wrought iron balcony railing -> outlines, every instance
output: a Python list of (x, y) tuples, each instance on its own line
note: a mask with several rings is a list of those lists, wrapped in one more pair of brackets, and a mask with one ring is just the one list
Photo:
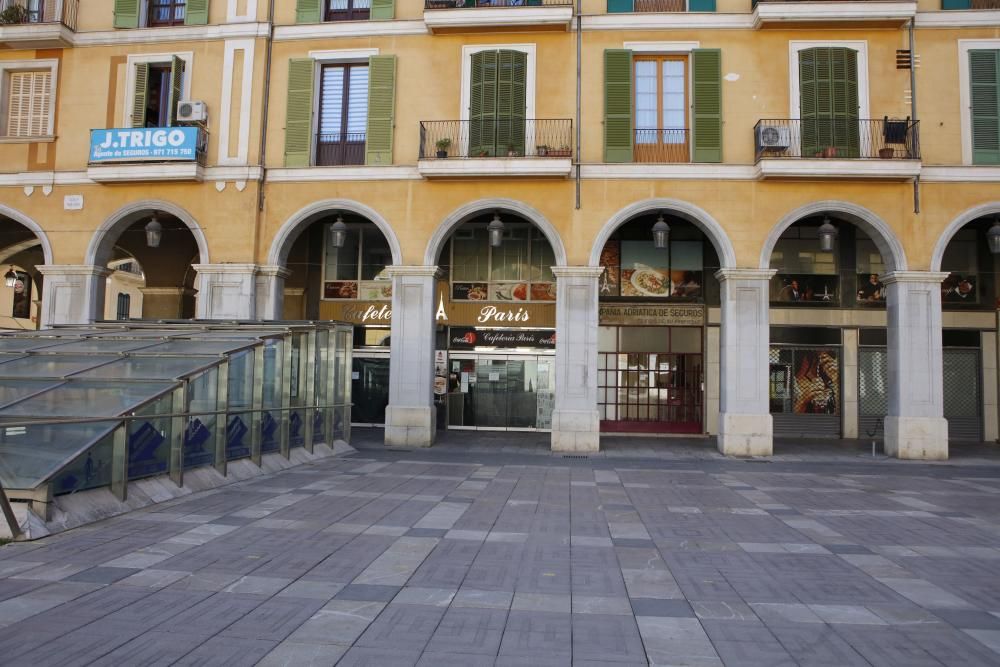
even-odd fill
[(425, 9), (431, 10), (442, 9), (487, 8), (512, 7), (573, 6), (573, 0), (425, 0)]
[(478, 120), (422, 121), (420, 125), (420, 159), (441, 158), (525, 157), (540, 158), (551, 157), (571, 158), (573, 137), (572, 119), (503, 119), (499, 120)]
[(0, 27), (6, 26), (54, 23), (61, 23), (71, 30), (76, 30), (79, 0), (0, 0)]
[(918, 121), (884, 119), (765, 119), (758, 122), (754, 128), (755, 147), (755, 161), (766, 158), (797, 158), (878, 159), (915, 160), (920, 159)]
[(317, 135), (316, 166), (332, 166), (363, 165), (365, 161), (366, 133), (335, 133)]
[(685, 163), (691, 161), (690, 152), (690, 130), (686, 129), (634, 129), (633, 162), (654, 163)]

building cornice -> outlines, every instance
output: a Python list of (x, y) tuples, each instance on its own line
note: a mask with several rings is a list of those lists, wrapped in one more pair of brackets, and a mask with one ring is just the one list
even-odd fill
[(265, 23), (244, 23), (198, 26), (184, 26), (161, 28), (143, 28), (106, 31), (78, 32), (73, 35), (72, 44), (77, 47), (102, 46), (129, 44), (155, 44), (169, 42), (187, 42), (208, 41), (247, 38), (266, 38), (269, 33), (269, 24)]
[(420, 180), (421, 176), (414, 166), (345, 166), (341, 167), (276, 168), (267, 170), (266, 182), (274, 183), (345, 181), (402, 180)]
[(979, 27), (1000, 27), (1000, 10), (948, 10), (944, 11), (919, 11), (914, 20), (916, 29)]
[(366, 37), (412, 35), (419, 35), (428, 34), (428, 29), (423, 20), (390, 20), (388, 21), (348, 21), (282, 26), (276, 26), (274, 32), (274, 41), (286, 41), (309, 40), (354, 37)]
[(757, 178), (755, 168), (751, 165), (743, 165), (700, 163), (666, 164), (631, 163), (607, 164), (597, 163), (581, 165), (581, 175), (583, 179), (667, 180), (753, 180)]
[(582, 26), (584, 31), (593, 31), (608, 30), (613, 31), (630, 30), (654, 31), (659, 30), (710, 29), (741, 29), (750, 30), (754, 28), (754, 19), (751, 13), (712, 13), (684, 12), (652, 13), (640, 12), (638, 13), (618, 13), (586, 16), (582, 17)]

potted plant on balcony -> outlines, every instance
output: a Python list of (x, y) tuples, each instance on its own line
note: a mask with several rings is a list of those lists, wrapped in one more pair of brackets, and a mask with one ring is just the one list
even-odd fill
[(894, 149), (890, 147), (881, 147), (878, 151), (879, 158), (884, 159), (892, 159), (894, 156)]
[(557, 149), (554, 149), (549, 152), (550, 157), (571, 157), (571, 149), (568, 145), (564, 144)]
[(536, 145), (536, 150), (537, 156), (542, 157), (546, 157), (550, 149), (548, 145), (542, 144)]
[(511, 158), (519, 156), (519, 152), (513, 144), (508, 144), (507, 149), (507, 157), (511, 157)]
[(435, 142), (436, 150), (436, 158), (448, 158), (448, 150), (452, 144), (452, 140), (446, 137), (440, 139)]
[(29, 22), (29, 11), (25, 5), (17, 4), (10, 4), (7, 8), (0, 12), (0, 25), (17, 25)]

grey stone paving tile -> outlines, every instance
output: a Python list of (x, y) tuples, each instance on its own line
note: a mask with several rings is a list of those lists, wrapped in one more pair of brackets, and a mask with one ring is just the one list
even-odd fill
[(329, 667), (337, 662), (347, 651), (346, 647), (327, 644), (301, 644), (287, 641), (279, 644), (258, 663), (256, 667)]
[(251, 612), (268, 599), (263, 596), (228, 594), (215, 594), (210, 597), (172, 617), (157, 628), (162, 631), (208, 638), (219, 633)]
[(533, 658), (537, 656), (571, 659), (572, 653), (572, 636), (571, 615), (567, 613), (510, 610), (499, 652), (499, 657), (512, 656), (526, 658)]
[(703, 621), (709, 620), (732, 621), (756, 621), (758, 617), (746, 603), (742, 602), (720, 601), (688, 601), (696, 617)]
[(878, 578), (880, 582), (912, 601), (927, 608), (954, 608), (959, 609), (972, 607), (971, 603), (928, 581), (921, 579)]
[(824, 624), (823, 620), (812, 611), (807, 605), (798, 603), (756, 603), (750, 602), (750, 606), (758, 617), (768, 626), (792, 624)]
[(486, 591), (467, 588), (461, 588), (456, 594), (451, 604), (452, 607), (463, 608), (509, 609), (511, 607), (514, 593), (503, 591)]
[(631, 616), (609, 615), (580, 615), (574, 614), (572, 618), (573, 644), (573, 657), (584, 657), (594, 662), (613, 663), (633, 663), (645, 660), (645, 652), (635, 619)]
[(169, 585), (169, 588), (180, 590), (193, 590), (215, 592), (221, 591), (238, 580), (240, 576), (239, 574), (227, 572), (219, 572), (203, 571), (193, 573), (186, 576)]
[(139, 568), (131, 568), (99, 566), (82, 571), (65, 578), (64, 581), (77, 582), (87, 582), (103, 584), (111, 584), (130, 576), (140, 571)]
[(886, 621), (863, 606), (849, 605), (826, 605), (810, 604), (809, 609), (824, 621), (829, 624), (887, 625)]
[(404, 585), (438, 543), (437, 538), (402, 537), (397, 540), (351, 582), (356, 584), (400, 586)]
[(831, 667), (867, 667), (869, 663), (829, 626), (823, 624), (771, 625), (771, 631), (789, 654), (801, 665)]
[(210, 639), (174, 663), (177, 667), (206, 667), (240, 665), (253, 665), (263, 658), (275, 648), (278, 642), (256, 639), (236, 638), (219, 636)]
[(403, 587), (393, 600), (395, 604), (407, 604), (426, 605), (442, 607), (448, 607), (451, 603), (457, 591), (452, 589), (413, 587)]
[(990, 649), (996, 654), (1000, 655), (1000, 631), (995, 630), (973, 629), (964, 630), (965, 633), (974, 638), (982, 644)]
[(45, 564), (33, 569), (22, 571), (12, 577), (15, 579), (21, 579), (45, 581), (51, 582), (64, 580), (91, 567), (89, 565), (74, 563), (64, 563), (62, 564)]
[(643, 598), (632, 598), (631, 605), (635, 616), (662, 617), (685, 618), (692, 618), (696, 615), (687, 600)]
[(119, 631), (106, 631), (98, 633), (91, 628), (77, 630), (61, 635), (30, 651), (17, 657), (18, 662), (25, 665), (58, 665), (68, 667), (74, 667), (88, 665), (137, 636)]
[(11, 559), (9, 560), (0, 560), (0, 577), (9, 577), (25, 571), (30, 571), (45, 565), (44, 561), (24, 561)]
[(474, 654), (493, 656), (497, 655), (507, 618), (506, 610), (465, 608), (453, 608), (446, 611), (424, 650), (431, 653)]
[(290, 579), (247, 575), (239, 578), (235, 581), (224, 588), (222, 592), (229, 593), (252, 594), (272, 595), (286, 588), (293, 581)]
[(286, 641), (309, 644), (334, 644), (350, 647), (382, 611), (386, 605), (380, 602), (367, 602), (343, 600), (332, 600), (315, 613), (288, 637)]
[(401, 586), (362, 584), (350, 584), (343, 587), (333, 598), (340, 600), (370, 601), (381, 602), (389, 602), (396, 596), (401, 589)]
[(559, 595), (518, 591), (514, 593), (511, 610), (524, 611), (559, 612), (567, 613), (571, 612), (571, 595)]
[(113, 612), (98, 618), (97, 624), (99, 629), (105, 626), (110, 627), (116, 627), (122, 624), (136, 624), (143, 625), (146, 630), (158, 629), (161, 624), (184, 611), (198, 604), (209, 597), (212, 593), (192, 591), (176, 591), (161, 589)]
[(737, 641), (713, 640), (713, 646), (724, 664), (728, 666), (739, 667), (796, 667), (800, 665), (784, 648), (777, 640), (766, 641)]
[(178, 634), (153, 630), (140, 635), (121, 645), (91, 663), (95, 667), (120, 667), (124, 665), (141, 665), (145, 667), (167, 667), (195, 649), (205, 641), (205, 637)]
[(354, 647), (347, 652), (337, 665), (337, 667), (414, 667), (420, 658), (420, 651), (361, 647)]
[(493, 667), (495, 660), (493, 655), (477, 655), (465, 653), (440, 653), (425, 651), (417, 663), (417, 667)]
[(689, 665), (693, 667), (722, 667), (722, 662), (701, 625), (697, 619), (637, 616), (638, 627), (650, 665)]
[(528, 653), (524, 655), (499, 655), (494, 662), (494, 667), (571, 667), (571, 657), (568, 655), (556, 655), (534, 654)]
[(425, 528), (410, 528), (404, 535), (408, 537), (441, 538), (449, 531), (445, 529)]
[(374, 648), (403, 649), (416, 649), (422, 651), (436, 629), (445, 612), (442, 608), (426, 606), (392, 604), (387, 606), (355, 643), (359, 646)]
[(344, 584), (328, 582), (304, 581), (294, 581), (275, 595), (279, 597), (308, 598), (326, 601), (332, 600), (338, 592), (344, 588)]
[(957, 628), (965, 630), (1000, 630), (1000, 618), (987, 612), (973, 609), (929, 609), (930, 612), (947, 623)]
[(264, 602), (221, 632), (221, 636), (248, 639), (259, 639), (280, 642), (286, 638), (324, 605), (320, 600), (296, 598), (273, 598)]
[(615, 597), (604, 597), (577, 595), (573, 594), (572, 599), (572, 614), (579, 614), (634, 615), (629, 599), (623, 596)]

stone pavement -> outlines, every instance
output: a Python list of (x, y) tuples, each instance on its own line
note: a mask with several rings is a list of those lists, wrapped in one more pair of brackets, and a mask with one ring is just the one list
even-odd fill
[(1000, 465), (924, 465), (843, 455), (840, 462), (763, 462), (663, 456), (570, 458), (509, 452), (465, 452), (449, 447), (423, 452), (369, 450), (198, 494), (32, 543), (0, 548), (0, 663), (20, 665), (418, 665), (430, 667), (589, 665), (828, 665), (972, 666), (1000, 664)]

